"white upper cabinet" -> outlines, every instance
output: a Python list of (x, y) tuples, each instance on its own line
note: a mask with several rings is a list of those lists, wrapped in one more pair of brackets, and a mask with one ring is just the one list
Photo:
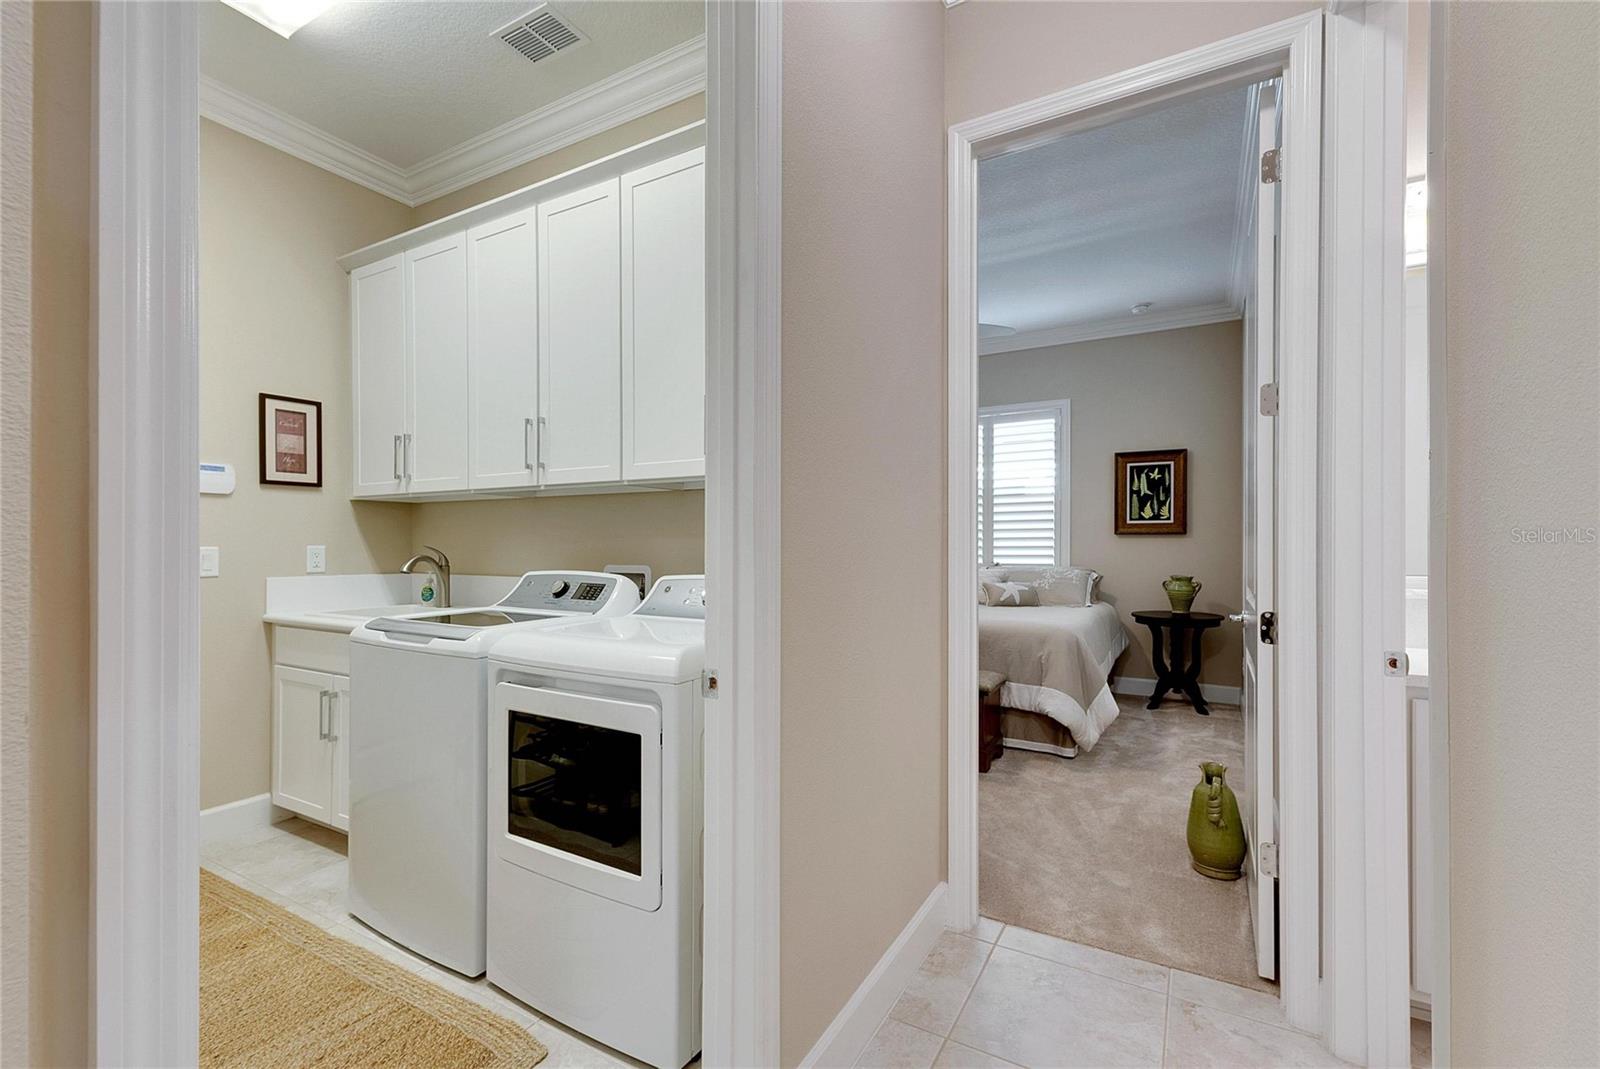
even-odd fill
[(621, 349), (622, 387), (622, 479), (637, 480), (703, 477), (705, 473), (705, 271), (705, 221), (704, 151), (703, 147), (626, 174), (621, 178), (622, 264)]
[(465, 233), (459, 233), (409, 251), (406, 255), (409, 359), (409, 423), (404, 462), (408, 492), (419, 493), (468, 489), (467, 257)]
[(620, 244), (619, 180), (612, 179), (538, 205), (539, 258), (538, 336), (539, 340), (542, 483), (549, 485), (596, 483), (621, 479)]
[(398, 254), (354, 270), (350, 279), (351, 294), (354, 485), (354, 496), (392, 495), (404, 492), (402, 451), (407, 419), (407, 398), (404, 254)]
[(470, 484), (475, 489), (537, 486), (538, 353), (536, 208), (531, 207), (467, 231), (467, 289), (470, 391)]

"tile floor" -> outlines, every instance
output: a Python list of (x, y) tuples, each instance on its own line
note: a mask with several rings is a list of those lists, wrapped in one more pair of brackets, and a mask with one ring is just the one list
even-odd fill
[(1278, 1000), (1270, 995), (985, 919), (972, 934), (944, 933), (857, 1062), (864, 1069), (926, 1069), (930, 1067), (1287, 1066), (1346, 1066), (1311, 1037), (1286, 1026)]
[(202, 846), (202, 867), (308, 920), (331, 933), (366, 948), (432, 982), (484, 1006), (523, 1027), (550, 1051), (540, 1069), (575, 1067), (601, 1069), (642, 1064), (547, 1019), (488, 984), (484, 979), (470, 980), (415, 955), (360, 924), (345, 912), (345, 889), (347, 880), (346, 837), (341, 833), (297, 818), (235, 838)]

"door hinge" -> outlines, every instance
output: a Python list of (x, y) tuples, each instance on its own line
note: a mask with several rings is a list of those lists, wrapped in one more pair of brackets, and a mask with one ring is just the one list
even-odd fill
[(708, 669), (702, 672), (702, 694), (704, 698), (713, 699), (718, 698), (718, 680), (717, 669)]
[(1277, 416), (1279, 411), (1279, 395), (1277, 383), (1267, 383), (1260, 386), (1259, 397), (1259, 411), (1262, 416), (1271, 417)]
[(1270, 611), (1260, 613), (1259, 622), (1260, 641), (1264, 644), (1273, 645), (1276, 639), (1276, 614)]
[(1272, 842), (1263, 842), (1258, 845), (1258, 877), (1278, 878), (1278, 854), (1277, 845)]
[(1281, 181), (1282, 167), (1281, 149), (1273, 148), (1262, 153), (1261, 160), (1261, 182), (1267, 184), (1273, 184)]

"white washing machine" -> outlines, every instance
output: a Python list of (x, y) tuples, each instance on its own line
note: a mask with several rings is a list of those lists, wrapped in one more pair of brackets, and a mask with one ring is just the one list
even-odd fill
[(701, 984), (702, 676), (704, 657), (704, 576), (662, 577), (632, 615), (505, 636), (491, 648), (489, 676), (488, 979), (542, 1013), (655, 1067), (679, 1069), (700, 1049)]
[(487, 652), (501, 635), (627, 613), (639, 605), (639, 590), (625, 577), (591, 572), (535, 571), (526, 573), (511, 593), (493, 606), (370, 620), (351, 635), (349, 909), (353, 915), (397, 942), (442, 965), (471, 977), (485, 971), (485, 852)]

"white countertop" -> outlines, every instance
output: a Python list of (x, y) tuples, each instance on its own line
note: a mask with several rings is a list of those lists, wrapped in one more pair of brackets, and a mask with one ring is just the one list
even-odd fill
[[(266, 580), (264, 621), (273, 625), (348, 634), (367, 620), (383, 616), (399, 616), (438, 611), (441, 606), (419, 602), (423, 575), (383, 574), (271, 577)], [(513, 589), (520, 576), (454, 575), (451, 579), (453, 607), (479, 607), (495, 603)]]

